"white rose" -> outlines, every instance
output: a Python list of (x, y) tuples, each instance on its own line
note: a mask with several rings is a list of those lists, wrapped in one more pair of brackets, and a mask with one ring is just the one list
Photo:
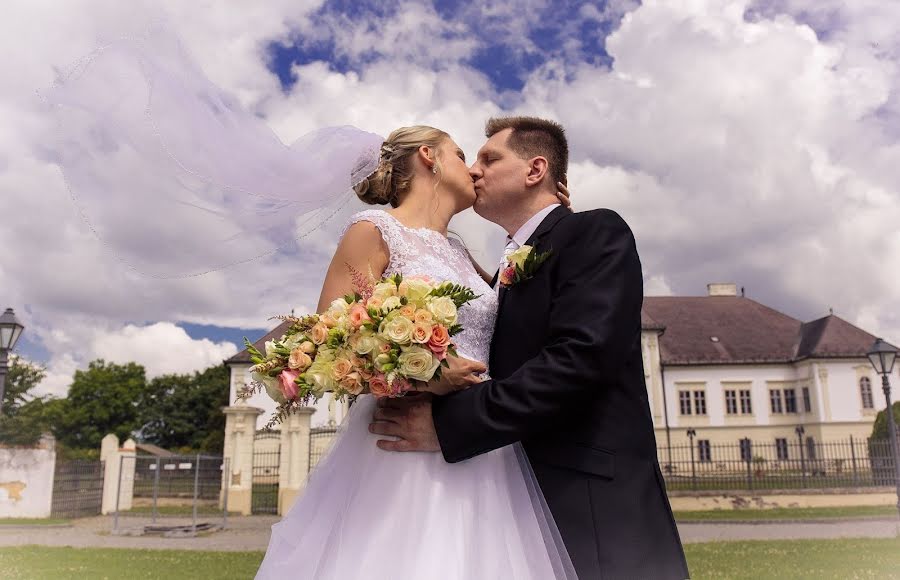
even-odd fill
[(331, 304), (328, 310), (336, 318), (340, 316), (348, 313), (348, 304), (343, 298), (339, 298), (334, 300)]
[(510, 263), (515, 265), (520, 268), (524, 267), (524, 263), (532, 249), (532, 246), (528, 245), (524, 245), (519, 248), (510, 254), (507, 259)]
[(407, 285), (407, 297), (410, 302), (418, 302), (424, 299), (429, 294), (432, 289), (431, 285), (423, 280), (414, 278), (411, 278), (404, 281)]
[(432, 299), (428, 305), (428, 309), (433, 315), (435, 319), (438, 323), (443, 324), (448, 327), (453, 326), (457, 320), (457, 309), (451, 298), (445, 296)]
[(400, 297), (396, 296), (390, 296), (383, 301), (382, 307), (382, 311), (386, 313), (391, 311), (397, 308), (401, 307), (402, 303)]
[(397, 295), (397, 287), (394, 283), (389, 281), (390, 282), (383, 282), (376, 284), (373, 290), (373, 296), (383, 299)]
[(399, 371), (409, 379), (424, 381), (430, 380), (433, 376), (440, 362), (430, 351), (424, 348), (416, 346), (412, 346), (403, 349), (398, 358)]
[(414, 329), (414, 323), (405, 317), (397, 316), (391, 320), (384, 322), (382, 332), (387, 339), (393, 342), (401, 344), (405, 344), (410, 342)]
[(360, 335), (356, 342), (355, 348), (355, 352), (360, 355), (368, 354), (379, 346), (379, 342), (378, 338), (371, 334), (363, 334), (365, 335)]

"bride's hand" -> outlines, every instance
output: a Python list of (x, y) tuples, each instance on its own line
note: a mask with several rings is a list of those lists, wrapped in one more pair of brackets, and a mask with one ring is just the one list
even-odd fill
[(447, 360), (449, 367), (442, 367), (441, 380), (433, 380), (425, 384), (419, 382), (417, 390), (430, 392), (435, 395), (445, 395), (449, 393), (467, 388), (482, 381), (478, 375), (485, 373), (487, 368), (483, 363), (465, 358), (449, 356)]
[(557, 182), (557, 196), (562, 204), (567, 208), (571, 208), (572, 204), (570, 198), (570, 193), (566, 183), (562, 182)]

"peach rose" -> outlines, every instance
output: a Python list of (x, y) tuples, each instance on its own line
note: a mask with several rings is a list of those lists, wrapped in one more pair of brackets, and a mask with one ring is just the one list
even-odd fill
[(377, 397), (391, 396), (391, 388), (386, 379), (385, 375), (381, 373), (376, 373), (369, 381), (368, 385), (370, 393)]
[(325, 313), (319, 316), (320, 323), (324, 324), (327, 328), (332, 328), (336, 326), (336, 321), (334, 317), (329, 313)]
[(288, 362), (288, 367), (293, 370), (305, 371), (312, 363), (312, 358), (299, 347), (298, 347), (291, 351)]
[(450, 345), (450, 336), (448, 330), (442, 325), (438, 325), (433, 328), (431, 337), (427, 344), (428, 347), (441, 362), (446, 358), (448, 349)]
[(350, 360), (345, 358), (339, 358), (334, 361), (332, 368), (332, 375), (335, 380), (340, 381), (353, 370), (353, 366)]
[(363, 389), (361, 378), (361, 375), (357, 372), (350, 372), (345, 377), (340, 380), (340, 386), (350, 394), (357, 395), (361, 393)]
[(349, 314), (350, 323), (353, 328), (359, 328), (363, 323), (372, 321), (366, 309), (362, 304), (356, 303), (351, 308)]
[(415, 305), (410, 304), (400, 307), (400, 315), (410, 320), (413, 320), (415, 315), (416, 309)]
[(278, 377), (281, 392), (285, 399), (290, 400), (294, 399), (297, 395), (298, 391), (298, 386), (295, 381), (300, 374), (300, 371), (283, 370)]
[(427, 310), (423, 309), (418, 309), (413, 317), (413, 321), (417, 323), (429, 324), (429, 325), (433, 323), (433, 316), (431, 312)]
[(391, 345), (385, 342), (382, 342), (379, 346), (379, 352), (382, 354), (386, 354), (390, 352), (391, 350)]
[(415, 323), (411, 339), (413, 343), (425, 344), (430, 341), (433, 332), (431, 324), (423, 323)]
[(310, 338), (316, 345), (320, 345), (326, 342), (328, 338), (328, 327), (324, 323), (320, 321), (314, 325), (310, 331)]
[(366, 308), (372, 308), (377, 310), (381, 310), (384, 302), (382, 297), (374, 295), (368, 299), (366, 303)]

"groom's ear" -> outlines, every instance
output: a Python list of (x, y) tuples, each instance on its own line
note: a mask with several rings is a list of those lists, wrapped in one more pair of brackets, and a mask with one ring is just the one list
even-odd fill
[(549, 165), (547, 159), (541, 156), (537, 156), (529, 160), (529, 170), (526, 179), (526, 186), (530, 187), (539, 186), (545, 181), (545, 179), (549, 174)]

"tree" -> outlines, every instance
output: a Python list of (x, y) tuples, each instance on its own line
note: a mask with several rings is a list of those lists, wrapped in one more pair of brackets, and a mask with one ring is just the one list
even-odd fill
[(48, 413), (56, 438), (63, 444), (74, 449), (98, 449), (102, 439), (107, 433), (113, 433), (121, 440), (132, 436), (139, 425), (139, 400), (146, 386), (145, 369), (134, 362), (123, 365), (105, 362), (101, 359), (90, 363), (88, 369), (76, 371), (66, 399), (62, 399), (50, 406)]
[(10, 365), (6, 379), (2, 413), (0, 413), (0, 443), (8, 445), (34, 445), (48, 427), (45, 415), (45, 405), (47, 398), (34, 395), (32, 391), (46, 376), (45, 368), (28, 362), (16, 355), (12, 355), (9, 361)]
[[(884, 408), (877, 415), (873, 425), (873, 429), (871, 437), (874, 439), (888, 439), (888, 429), (887, 416)], [(900, 430), (900, 401), (896, 401), (892, 405), (894, 420), (899, 432)]]
[(200, 451), (221, 453), (223, 445), (225, 418), (220, 408), (228, 405), (229, 383), (229, 370), (223, 365), (218, 365), (192, 375), (167, 375), (155, 378), (150, 381), (140, 402), (140, 429), (139, 436), (142, 442), (152, 443), (168, 449), (187, 448)]

